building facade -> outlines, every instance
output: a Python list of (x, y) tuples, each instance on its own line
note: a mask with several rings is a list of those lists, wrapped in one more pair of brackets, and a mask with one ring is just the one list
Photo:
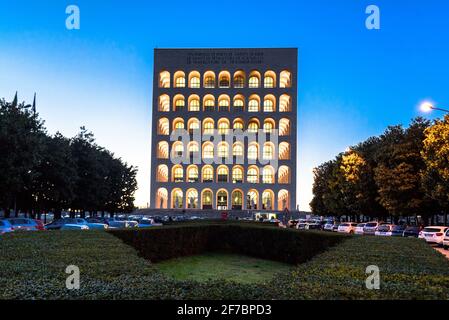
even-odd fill
[(280, 211), (286, 208), (294, 210), (296, 206), (297, 94), (297, 49), (156, 49), (154, 65), (152, 146), (151, 207), (157, 209), (236, 210)]

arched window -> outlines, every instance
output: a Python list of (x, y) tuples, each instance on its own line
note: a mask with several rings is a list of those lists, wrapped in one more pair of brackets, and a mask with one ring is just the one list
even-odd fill
[(274, 128), (275, 128), (275, 121), (272, 119), (266, 119), (264, 122), (264, 124), (263, 129), (265, 133), (272, 133)]
[(192, 158), (198, 155), (199, 151), (199, 146), (198, 142), (193, 141), (188, 144), (188, 149), (189, 157)]
[(199, 180), (199, 175), (198, 168), (196, 165), (192, 165), (187, 168), (187, 181), (191, 183), (198, 182)]
[(184, 182), (184, 171), (182, 166), (178, 165), (173, 167), (172, 172), (173, 182), (177, 182), (176, 183), (180, 182)]
[(243, 168), (240, 166), (234, 166), (232, 170), (232, 182), (235, 184), (239, 183), (243, 183), (243, 177), (244, 173), (243, 172)]
[(185, 129), (184, 120), (181, 118), (175, 118), (177, 119), (173, 120), (173, 129), (179, 131), (183, 130)]
[(242, 143), (236, 142), (233, 146), (233, 156), (236, 157), (243, 157), (244, 155), (244, 148)]
[(157, 171), (156, 178), (157, 182), (168, 182), (168, 166), (166, 165), (159, 165), (157, 169)]
[(170, 99), (168, 95), (164, 94), (159, 97), (159, 108), (158, 108), (160, 112), (169, 112), (170, 110)]
[(198, 209), (198, 191), (195, 189), (189, 189), (186, 194), (187, 195), (186, 200), (186, 207), (189, 209)]
[(275, 199), (274, 192), (271, 190), (265, 190), (262, 194), (262, 209), (265, 210), (273, 210), (274, 208), (274, 197)]
[(203, 99), (204, 112), (205, 111), (214, 111), (215, 107), (215, 97), (211, 95), (206, 95)]
[(290, 88), (291, 86), (291, 73), (288, 71), (282, 71), (280, 74), (280, 88)]
[(239, 119), (235, 119), (237, 120), (234, 120), (233, 124), (233, 128), (234, 130), (238, 130), (238, 129), (243, 131), (244, 129), (244, 124), (243, 120)]
[(170, 88), (170, 73), (167, 71), (161, 71), (159, 75), (159, 88)]
[(232, 193), (232, 210), (242, 210), (243, 208), (243, 192), (239, 190), (234, 190)]
[(234, 81), (233, 79), (234, 84), (234, 88), (244, 88), (245, 86), (245, 72), (241, 70), (234, 72)]
[(217, 210), (227, 210), (228, 208), (228, 194), (226, 190), (222, 189), (223, 190), (219, 190), (217, 194)]
[(273, 143), (268, 142), (264, 144), (263, 151), (263, 159), (266, 160), (273, 160), (274, 158), (274, 147)]
[(264, 99), (264, 112), (275, 112), (276, 106), (276, 100), (274, 96), (272, 95), (266, 95)]
[(226, 71), (221, 71), (219, 75), (219, 87), (222, 88), (229, 88), (230, 86), (230, 73)]
[(290, 160), (290, 144), (286, 142), (281, 142), (279, 145), (279, 160)]
[(190, 118), (188, 122), (188, 129), (190, 134), (197, 132), (199, 132), (200, 128), (200, 123), (198, 119), (196, 118)]
[(174, 189), (172, 192), (172, 208), (175, 209), (182, 209), (183, 207), (183, 193), (181, 189)]
[(203, 134), (206, 135), (213, 135), (214, 133), (214, 120), (209, 118), (203, 120)]
[(157, 130), (158, 135), (162, 135), (166, 136), (170, 135), (170, 131), (169, 126), (170, 126), (169, 121), (167, 118), (162, 118), (158, 120), (158, 132)]
[(290, 195), (288, 191), (284, 189), (282, 190), (280, 190), (278, 194), (278, 211), (282, 211), (286, 209), (290, 209)]
[(272, 71), (267, 71), (264, 76), (264, 87), (267, 88), (272, 88), (276, 87), (276, 73), (275, 73)]
[(176, 95), (174, 98), (174, 111), (183, 111), (185, 106), (185, 99), (183, 95)]
[(244, 112), (245, 106), (244, 100), (243, 96), (239, 95), (235, 97), (234, 96), (233, 107), (233, 111), (236, 112)]
[(249, 99), (248, 108), (248, 112), (258, 112), (260, 111), (259, 107), (260, 105), (260, 98), (256, 95), (252, 95)]
[(230, 100), (229, 96), (225, 95), (221, 95), (219, 98), (219, 111), (224, 112), (229, 112), (230, 110), (229, 111), (230, 104)]
[(256, 184), (259, 183), (259, 171), (257, 167), (253, 166), (250, 166), (247, 172), (247, 182), (250, 183)]
[(200, 73), (197, 71), (193, 71), (189, 73), (189, 87), (192, 88), (200, 88)]
[(206, 159), (213, 159), (214, 157), (214, 145), (210, 142), (205, 142), (203, 146), (203, 158)]
[(189, 97), (188, 106), (188, 111), (195, 112), (200, 111), (200, 99), (198, 95), (192, 95)]
[(280, 166), (278, 170), (278, 183), (281, 184), (290, 184), (290, 171), (288, 166)]
[(289, 95), (285, 94), (283, 96), (282, 94), (279, 100), (279, 111), (282, 112), (290, 112), (291, 110), (290, 106), (290, 102), (291, 100)]
[(172, 154), (173, 158), (179, 158), (183, 156), (184, 151), (184, 147), (182, 143), (183, 142), (178, 141), (176, 143), (175, 141), (173, 145)]
[(220, 135), (227, 135), (229, 133), (230, 125), (229, 120), (224, 118), (223, 118), (218, 121), (218, 131)]
[(251, 119), (248, 125), (248, 131), (252, 133), (257, 133), (259, 129), (259, 124), (257, 120), (253, 119), (252, 121)]
[(167, 142), (166, 141), (162, 141), (158, 143), (157, 154), (157, 158), (160, 159), (168, 159), (169, 155), (169, 146)]
[(211, 71), (206, 71), (204, 75), (204, 87), (207, 88), (215, 88), (215, 73)]
[(247, 198), (247, 208), (250, 210), (257, 210), (258, 208), (259, 194), (257, 190), (252, 189), (248, 191)]
[(249, 88), (259, 88), (260, 86), (260, 77), (261, 79), (260, 73), (256, 71), (252, 71), (250, 74), (249, 81)]
[(204, 166), (202, 170), (202, 182), (205, 183), (209, 183), (213, 182), (214, 175), (214, 171), (212, 166)]
[(274, 171), (273, 167), (269, 166), (265, 166), (263, 170), (263, 183), (268, 184), (274, 184)]
[(205, 210), (209, 210), (213, 209), (213, 205), (212, 202), (213, 198), (213, 194), (211, 190), (209, 189), (205, 189), (207, 190), (203, 190), (202, 195), (202, 209)]
[(279, 136), (289, 136), (290, 134), (290, 120), (285, 118), (281, 118), (279, 122)]
[(253, 160), (257, 160), (258, 158), (258, 147), (257, 143), (251, 143), (248, 148), (248, 159)]
[(228, 181), (229, 170), (228, 170), (227, 166), (219, 166), (217, 170), (217, 182), (222, 182), (227, 183)]
[(168, 207), (168, 190), (165, 188), (159, 188), (156, 193), (156, 200), (155, 207), (158, 209), (167, 209)]
[(218, 145), (218, 157), (223, 158), (227, 158), (229, 155), (229, 147), (227, 143), (225, 142), (220, 142)]
[(183, 88), (186, 86), (186, 82), (185, 73), (181, 71), (177, 71), (174, 75), (174, 79), (175, 87), (178, 88)]

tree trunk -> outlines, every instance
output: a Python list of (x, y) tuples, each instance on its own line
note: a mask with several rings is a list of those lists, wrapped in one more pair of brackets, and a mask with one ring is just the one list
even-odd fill
[(54, 213), (54, 220), (56, 220), (61, 219), (62, 215), (62, 210), (60, 209), (56, 209)]

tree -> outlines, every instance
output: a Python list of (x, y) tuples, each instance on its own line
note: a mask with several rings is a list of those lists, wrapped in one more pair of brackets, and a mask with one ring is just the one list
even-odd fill
[(442, 210), (445, 210), (445, 223), (447, 223), (447, 214), (449, 210), (449, 114), (442, 120), (436, 120), (432, 126), (425, 128), (423, 146), (421, 153), (425, 166), (421, 173), (422, 185), (427, 195), (438, 202)]

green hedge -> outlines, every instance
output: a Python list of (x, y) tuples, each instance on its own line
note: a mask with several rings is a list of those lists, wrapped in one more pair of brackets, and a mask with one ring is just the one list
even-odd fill
[(324, 251), (329, 247), (335, 245), (348, 237), (339, 234), (311, 232), (301, 232), (248, 223), (199, 223), (188, 225), (184, 224), (161, 228), (134, 230), (113, 230), (109, 232), (121, 239), (127, 244), (132, 246), (145, 258), (152, 262), (156, 262), (179, 257), (200, 254), (204, 252), (225, 252), (242, 254), (255, 257), (294, 264), (302, 263), (310, 259), (317, 254)]

